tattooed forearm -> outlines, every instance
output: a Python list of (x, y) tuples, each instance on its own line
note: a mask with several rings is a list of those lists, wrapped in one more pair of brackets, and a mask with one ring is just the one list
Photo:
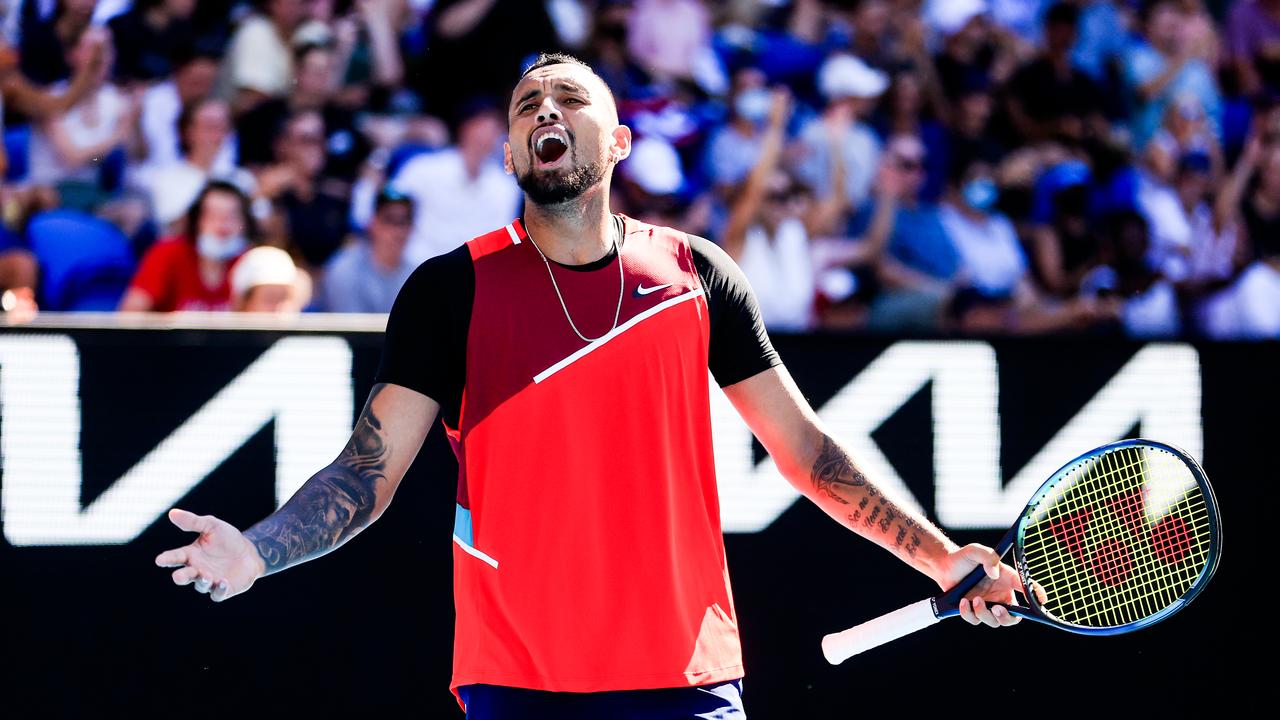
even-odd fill
[(842, 486), (853, 487), (866, 485), (866, 478), (854, 465), (846, 453), (828, 436), (824, 436), (821, 450), (812, 470), (812, 478), (814, 485), (819, 492), (843, 504), (850, 502), (837, 491)]
[(850, 528), (876, 541), (907, 559), (913, 559), (929, 534), (925, 527), (908, 512), (901, 509), (882, 493), (855, 465), (846, 452), (829, 437), (824, 436), (822, 447), (812, 469), (812, 482), (818, 493), (816, 499), (821, 506), (827, 499), (848, 507), (837, 510), (829, 506), (825, 509), (838, 519), (842, 515)]
[(350, 441), (336, 460), (311, 478), (283, 507), (248, 530), (245, 535), (256, 547), (270, 573), (326, 552), (340, 545), (371, 522), (377, 499), (377, 487), (385, 481), (385, 467), (388, 449), (383, 436), (381, 422), (372, 409), (373, 402), (384, 386), (378, 385), (374, 389), (357, 422)]

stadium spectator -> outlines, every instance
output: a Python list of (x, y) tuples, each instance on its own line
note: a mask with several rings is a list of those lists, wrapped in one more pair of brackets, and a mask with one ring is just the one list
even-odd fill
[(1194, 98), (1208, 115), (1210, 126), (1215, 134), (1220, 132), (1222, 100), (1212, 69), (1203, 57), (1208, 51), (1203, 46), (1203, 39), (1188, 34), (1184, 24), (1191, 19), (1176, 0), (1158, 0), (1146, 6), (1140, 17), (1142, 34), (1138, 42), (1131, 46), (1124, 58), (1126, 80), (1136, 105), (1130, 125), (1135, 149), (1143, 149), (1161, 124), (1168, 105), (1184, 95)]
[[(100, 176), (115, 151), (122, 151), (135, 140), (140, 110), (139, 98), (130, 95), (107, 81), (111, 55), (109, 35), (102, 28), (92, 28), (83, 32), (69, 55), (70, 62), (77, 70), (96, 65), (100, 68), (94, 84), (76, 104), (63, 113), (46, 119), (31, 137), (27, 183), (59, 187), (63, 203), (91, 207), (103, 198), (101, 194), (110, 183)], [(98, 52), (105, 52), (105, 57), (100, 63), (97, 59)], [(118, 155), (114, 159), (120, 163), (124, 159)]]
[(766, 76), (759, 68), (747, 66), (734, 73), (728, 103), (729, 121), (714, 132), (708, 144), (707, 171), (711, 181), (722, 194), (745, 179), (759, 157), (763, 136), (764, 126), (770, 108), (770, 94), (766, 84)]
[(69, 79), (73, 73), (71, 56), (83, 33), (90, 28), (97, 0), (56, 0), (52, 13), (46, 17), (42, 16), (41, 3), (34, 0), (28, 0), (21, 3), (20, 68), (24, 76), (38, 86), (48, 86)]
[(253, 193), (255, 182), (251, 174), (227, 162), (225, 150), (230, 132), (230, 110), (225, 102), (216, 98), (206, 98), (187, 105), (178, 120), (181, 157), (165, 164), (149, 164), (140, 168), (135, 177), (135, 183), (149, 195), (155, 221), (165, 228), (181, 218), (210, 179), (219, 179), (231, 182), (248, 193)]
[(416, 266), (407, 259), (405, 249), (414, 221), (414, 204), (410, 197), (385, 188), (378, 194), (365, 238), (349, 244), (338, 251), (325, 268), (320, 309), (330, 312), (389, 313), (398, 291)]
[[(219, 69), (219, 56), (207, 51), (192, 48), (183, 50), (174, 60), (174, 70), (169, 79), (151, 85), (143, 92), (140, 126), (144, 148), (144, 165), (164, 165), (178, 160), (180, 140), (178, 129), (183, 108), (210, 96), (214, 90)], [(235, 137), (229, 134), (219, 152), (217, 163), (222, 166), (234, 166), (237, 162)]]
[(827, 183), (830, 192), (819, 202), (813, 202), (812, 193), (779, 164), (791, 107), (790, 94), (785, 90), (773, 90), (759, 160), (748, 176), (734, 201), (724, 233), (723, 245), (726, 251), (737, 262), (755, 290), (764, 322), (770, 329), (795, 332), (807, 329), (814, 323), (815, 275), (810, 239), (815, 235), (830, 232), (847, 207), (842, 154), (835, 147), (844, 140), (843, 128), (832, 124), (827, 139), (831, 161)]
[(1235, 0), (1226, 19), (1226, 52), (1242, 94), (1253, 96), (1280, 92), (1280, 0)]
[[(799, 159), (794, 169), (797, 176), (823, 198), (833, 192), (831, 166), (838, 161), (845, 173), (842, 184), (848, 205), (856, 207), (866, 200), (881, 150), (879, 138), (864, 120), (888, 85), (888, 77), (882, 72), (871, 68), (853, 55), (835, 55), (822, 66), (818, 76), (818, 86), (827, 104), (821, 116), (805, 124), (798, 135)], [(832, 144), (831, 137), (837, 138), (838, 142)]]
[(237, 258), (247, 250), (257, 231), (248, 197), (234, 185), (219, 180), (208, 184), (188, 210), (186, 227), (182, 235), (158, 242), (147, 251), (131, 284), (120, 304), (120, 311), (228, 310), (231, 305), (230, 268)]
[(515, 180), (505, 172), (498, 154), (505, 131), (505, 119), (496, 106), (485, 101), (473, 100), (462, 113), (462, 119), (456, 128), (456, 145), (436, 152), (418, 155), (407, 162), (391, 180), (392, 187), (412, 198), (416, 210), (415, 223), (407, 251), (410, 261), (416, 264), (457, 247), (467, 240), (486, 231), (494, 217), (509, 217), (518, 212), (521, 195)]
[(1091, 269), (1084, 277), (1081, 284), (1082, 296), (1094, 298), (1100, 302), (1114, 301), (1119, 304), (1116, 310), (1120, 326), (1128, 336), (1143, 339), (1173, 338), (1180, 334), (1183, 326), (1179, 299), (1174, 285), (1149, 263), (1150, 247), (1147, 220), (1137, 211), (1120, 211), (1104, 221), (1099, 265)]
[(299, 313), (309, 303), (311, 286), (307, 275), (296, 267), (290, 255), (282, 249), (266, 246), (259, 246), (249, 250), (242, 255), (231, 270), (230, 281), (232, 300), (232, 310), (239, 312), (269, 313), (287, 315)]
[(320, 112), (308, 110), (293, 115), (284, 122), (274, 142), (276, 163), (261, 170), (257, 176), (257, 195), (271, 202), (284, 225), (288, 240), (288, 248), (304, 261), (307, 269), (319, 270), (346, 239), (349, 207), (349, 184), (323, 175), (326, 160), (324, 122)]
[(242, 22), (231, 39), (224, 62), (221, 94), (229, 99), (236, 114), (244, 113), (266, 99), (287, 95), (293, 80), (294, 71), (291, 46), (295, 32), (305, 19), (306, 3), (302, 0), (255, 0), (257, 11)]
[[(938, 205), (920, 198), (925, 180), (925, 148), (917, 137), (900, 134), (889, 139), (882, 159), (883, 173), (900, 175), (902, 179), (894, 184), (898, 194), (892, 201), (896, 204), (893, 221), (884, 256), (878, 266), (879, 281), (885, 290), (872, 307), (871, 326), (877, 329), (937, 330), (941, 321), (941, 309), (953, 290), (952, 281), (958, 269), (958, 257), (942, 225)], [(883, 194), (861, 209), (854, 220), (855, 228), (868, 225), (883, 203), (890, 202), (889, 196)]]
[(176, 61), (190, 51), (196, 41), (195, 31), (189, 19), (196, 6), (196, 0), (135, 0), (130, 9), (110, 20), (108, 24), (116, 50), (115, 79), (120, 82), (137, 81), (147, 82), (166, 79), (172, 74)]
[(1079, 11), (1075, 5), (1059, 2), (1046, 11), (1044, 22), (1044, 49), (1036, 59), (1020, 68), (1011, 78), (1006, 95), (1006, 109), (1017, 133), (1023, 141), (1031, 143), (1061, 139), (1080, 140), (1087, 136), (1103, 136), (1108, 132), (1101, 89), (1086, 75), (1074, 67), (1070, 53), (1076, 42)]

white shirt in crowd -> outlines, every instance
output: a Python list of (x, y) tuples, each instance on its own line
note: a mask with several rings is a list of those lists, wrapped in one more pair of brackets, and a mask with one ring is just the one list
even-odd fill
[[(183, 106), (176, 85), (173, 81), (165, 81), (152, 86), (143, 93), (140, 121), (141, 131), (147, 147), (144, 165), (162, 166), (180, 159), (178, 123)], [(226, 172), (234, 168), (237, 160), (236, 140), (233, 132), (224, 142), (215, 162), (215, 170)]]
[[(87, 148), (105, 141), (114, 135), (118, 124), (129, 111), (129, 100), (115, 85), (105, 84), (93, 94), (85, 97), (60, 118), (53, 121), (59, 123), (73, 146), (78, 149)], [(69, 167), (61, 159), (43, 129), (37, 128), (32, 134), (30, 144), (28, 182), (38, 185), (51, 185), (62, 181), (73, 180), (92, 182), (97, 180), (99, 169), (98, 163), (88, 163), (80, 167)], [(52, 87), (55, 94), (64, 93), (68, 85), (65, 81)]]
[(1144, 177), (1139, 184), (1137, 207), (1149, 223), (1151, 243), (1149, 256), (1155, 266), (1168, 278), (1177, 282), (1190, 279), (1207, 279), (1227, 277), (1232, 269), (1232, 259), (1235, 251), (1236, 235), (1233, 228), (1226, 228), (1221, 232), (1216, 228), (1212, 210), (1207, 203), (1201, 202), (1189, 214), (1183, 207), (1174, 190), (1166, 185)]
[(1198, 308), (1198, 319), (1206, 334), (1215, 339), (1246, 339), (1251, 340), (1280, 339), (1280, 269), (1267, 261), (1258, 261), (1249, 266), (1231, 286), (1209, 298)]
[(765, 228), (759, 225), (751, 227), (745, 235), (744, 246), (738, 264), (755, 292), (763, 321), (768, 329), (789, 332), (801, 332), (811, 327), (815, 287), (815, 270), (808, 235), (802, 221), (797, 218), (789, 218), (779, 225), (771, 241)]
[(1011, 221), (1002, 215), (989, 214), (977, 221), (949, 204), (943, 204), (940, 209), (940, 218), (943, 228), (956, 250), (960, 263), (960, 272), (969, 285), (988, 297), (1007, 297), (1013, 294), (1018, 284), (1026, 275), (1028, 263)]
[(206, 184), (212, 180), (221, 180), (233, 183), (251, 197), (256, 189), (256, 181), (253, 175), (244, 169), (222, 164), (220, 155), (213, 168), (207, 172), (184, 159), (178, 159), (162, 165), (146, 165), (133, 172), (132, 183), (147, 193), (151, 201), (154, 217), (162, 228), (183, 217)]
[(294, 71), (291, 49), (280, 36), (272, 22), (263, 15), (253, 14), (245, 19), (230, 40), (224, 62), (221, 91), (223, 97), (230, 99), (238, 89), (246, 89), (256, 91), (271, 97), (285, 96), (289, 91)]
[(406, 256), (414, 265), (452, 250), (474, 237), (490, 231), (513, 218), (519, 211), (522, 194), (513, 177), (507, 174), (497, 161), (487, 161), (475, 178), (469, 177), (460, 152), (454, 147), (418, 156), (407, 161), (390, 183), (393, 188), (411, 197), (415, 204), (414, 225), (406, 250)]

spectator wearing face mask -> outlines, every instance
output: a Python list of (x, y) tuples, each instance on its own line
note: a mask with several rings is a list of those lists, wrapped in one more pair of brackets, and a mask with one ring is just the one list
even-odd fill
[[(802, 128), (797, 139), (801, 157), (794, 169), (798, 177), (815, 191), (820, 198), (832, 192), (831, 179), (832, 154), (837, 153), (845, 175), (843, 183), (846, 201), (855, 208), (867, 199), (881, 151), (880, 141), (865, 119), (889, 84), (885, 73), (871, 68), (853, 55), (835, 55), (826, 61), (818, 73), (818, 86), (828, 103), (821, 116), (811, 121)], [(839, 138), (837, 143), (830, 142), (831, 137)]]
[(746, 67), (735, 72), (732, 79), (732, 90), (729, 100), (729, 121), (715, 133), (708, 145), (707, 172), (712, 182), (722, 193), (743, 181), (754, 166), (759, 156), (771, 101), (764, 73), (756, 67)]
[(414, 219), (414, 205), (411, 198), (387, 188), (378, 194), (364, 239), (347, 245), (332, 258), (325, 270), (320, 309), (328, 312), (389, 313), (399, 290), (416, 266), (406, 258), (405, 250)]
[(232, 184), (215, 180), (205, 187), (189, 210), (184, 235), (158, 242), (148, 250), (120, 304), (120, 311), (143, 312), (147, 311), (164, 312), (192, 310), (212, 311), (229, 309), (231, 304), (230, 268), (237, 258), (247, 250), (256, 230), (248, 197)]
[(310, 280), (304, 272), (298, 269), (287, 252), (276, 247), (260, 246), (248, 250), (235, 264), (231, 272), (230, 281), (232, 296), (232, 310), (239, 312), (266, 313), (281, 315), (298, 314), (310, 301)]
[[(828, 183), (831, 190), (823, 201), (814, 203), (807, 189), (779, 166), (791, 101), (789, 93), (783, 89), (772, 90), (771, 104), (759, 160), (736, 195), (722, 239), (723, 248), (739, 265), (755, 291), (766, 327), (780, 331), (799, 332), (813, 326), (816, 274), (810, 243), (811, 236), (830, 232), (842, 219), (847, 206), (840, 153), (834, 152)], [(841, 136), (834, 129), (827, 142), (834, 146), (840, 142)]]

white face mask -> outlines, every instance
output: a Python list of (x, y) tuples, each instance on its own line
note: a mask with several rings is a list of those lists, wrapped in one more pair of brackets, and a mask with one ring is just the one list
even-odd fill
[(235, 235), (226, 238), (206, 233), (200, 235), (197, 240), (197, 253), (204, 259), (216, 261), (226, 261), (234, 258), (247, 249), (248, 243), (244, 235)]

